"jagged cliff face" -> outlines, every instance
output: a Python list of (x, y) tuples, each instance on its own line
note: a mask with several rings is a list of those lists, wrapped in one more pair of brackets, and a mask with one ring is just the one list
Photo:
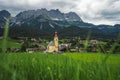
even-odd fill
[(76, 22), (83, 22), (81, 18), (74, 12), (64, 13), (60, 12), (58, 9), (54, 10), (54, 9), (48, 11), (47, 9), (40, 9), (36, 10), (30, 10), (21, 12), (13, 18), (11, 22), (11, 26), (22, 26), (20, 27), (24, 26), (35, 27), (41, 29), (39, 30), (49, 31), (53, 30), (52, 31), (58, 30), (56, 31), (63, 29), (63, 27), (70, 26), (73, 21), (73, 23)]
[(50, 17), (48, 18), (52, 20), (63, 21), (82, 21), (82, 19), (74, 12), (64, 13), (60, 12), (57, 8), (56, 10), (53, 9), (49, 11), (45, 9), (39, 9), (37, 10), (32, 10), (24, 11), (18, 14), (15, 18), (16, 20), (20, 21), (31, 18), (35, 18), (41, 15), (48, 17)]

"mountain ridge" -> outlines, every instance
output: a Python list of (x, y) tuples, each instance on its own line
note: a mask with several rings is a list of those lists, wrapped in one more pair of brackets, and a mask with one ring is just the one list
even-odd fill
[[(120, 24), (115, 24), (114, 26), (108, 25), (95, 25), (91, 23), (84, 22), (75, 12), (63, 13), (58, 9), (54, 10), (54, 9), (49, 10), (45, 9), (38, 9), (36, 10), (29, 10), (21, 12), (14, 17), (12, 19), (10, 22), (10, 30), (13, 30), (11, 31), (10, 31), (11, 33), (9, 34), (14, 34), (16, 33), (12, 32), (13, 31), (15, 31), (15, 30), (15, 29), (20, 29), (24, 31), (20, 31), (20, 33), (19, 32), (19, 30), (16, 30), (19, 34), (21, 35), (18, 36), (24, 35), (27, 30), (28, 30), (29, 34), (27, 35), (31, 35), (33, 34), (40, 36), (41, 36), (41, 34), (42, 33), (49, 33), (47, 34), (52, 33), (55, 31), (61, 32), (62, 36), (63, 35), (68, 33), (65, 33), (65, 31), (69, 33), (67, 30), (70, 30), (71, 31), (70, 35), (72, 32), (73, 31), (77, 32), (75, 33), (73, 33), (73, 35), (77, 33), (78, 33), (77, 37), (78, 35), (79, 37), (82, 31), (82, 35), (84, 30), (85, 34), (86, 34), (86, 30), (89, 31), (89, 30), (93, 32), (95, 35), (97, 32), (98, 36), (102, 34), (103, 35), (113, 36), (118, 34), (120, 31)], [(1, 15), (0, 16), (0, 21), (1, 19), (0, 28), (4, 28), (5, 23), (9, 16), (11, 16), (11, 15), (8, 11), (4, 10), (2, 11), (0, 11), (0, 14), (3, 14)], [(36, 30), (36, 32), (34, 31), (34, 33), (31, 32), (30, 34), (29, 29), (30, 27), (30, 31), (31, 29)], [(76, 28), (70, 27), (68, 26), (73, 26)], [(6, 17), (6, 19), (3, 18)], [(40, 33), (38, 32), (40, 31), (41, 33)], [(6, 16), (7, 13), (7, 18)], [(85, 28), (87, 29), (82, 29)], [(35, 33), (39, 33), (37, 34)], [(24, 33), (21, 33), (22, 32)]]

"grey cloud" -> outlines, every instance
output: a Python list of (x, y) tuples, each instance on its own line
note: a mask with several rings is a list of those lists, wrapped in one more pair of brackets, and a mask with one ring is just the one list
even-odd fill
[(67, 7), (72, 8), (76, 7), (76, 4), (74, 4), (70, 2), (66, 1), (68, 2), (55, 1), (55, 2), (50, 3), (55, 6), (58, 6), (63, 8)]
[(66, 12), (73, 11), (80, 15), (80, 16), (84, 21), (93, 23), (98, 24), (115, 24), (120, 22), (120, 0), (0, 0), (0, 10), (1, 10), (5, 9), (9, 11), (14, 15), (20, 12), (20, 11), (36, 9), (42, 8), (53, 9), (58, 9), (56, 8), (60, 9), (61, 12)]

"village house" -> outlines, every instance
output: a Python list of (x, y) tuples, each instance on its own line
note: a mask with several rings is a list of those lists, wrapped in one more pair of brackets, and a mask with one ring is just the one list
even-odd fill
[(89, 45), (96, 45), (100, 42), (98, 40), (90, 40)]
[(71, 44), (63, 43), (59, 45), (59, 51), (64, 52), (68, 50), (69, 47), (70, 49)]

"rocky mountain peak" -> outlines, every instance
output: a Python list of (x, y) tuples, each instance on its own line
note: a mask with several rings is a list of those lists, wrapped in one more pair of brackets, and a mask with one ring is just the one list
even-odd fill
[(10, 17), (11, 14), (7, 11), (6, 10), (2, 10), (1, 12), (0, 10), (0, 17), (5, 17), (6, 18)]
[(82, 23), (82, 19), (74, 12), (68, 12), (70, 13), (66, 13), (65, 16), (66, 20), (69, 21), (81, 21)]
[(48, 10), (44, 8), (41, 9), (33, 10), (24, 11), (19, 13), (16, 17), (16, 18), (18, 21), (22, 21), (26, 19), (28, 19), (32, 17), (36, 18), (37, 17), (41, 15), (45, 15), (49, 17), (50, 18), (52, 19), (50, 20), (61, 21), (82, 21), (80, 17), (74, 12), (66, 13), (66, 14), (61, 12), (59, 9), (54, 9)]
[(3, 10), (1, 11), (0, 12), (0, 28), (4, 28), (5, 23), (6, 21), (11, 15), (8, 11), (4, 10)]

